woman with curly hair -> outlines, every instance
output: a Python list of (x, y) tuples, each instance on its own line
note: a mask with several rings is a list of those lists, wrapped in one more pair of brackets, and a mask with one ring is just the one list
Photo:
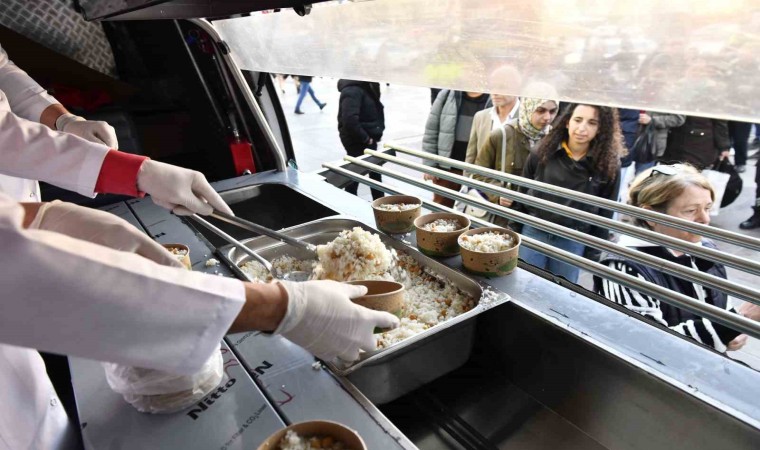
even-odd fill
[[(592, 105), (574, 104), (569, 106), (559, 118), (555, 127), (540, 143), (527, 159), (523, 173), (523, 177), (616, 201), (618, 194), (618, 180), (620, 169), (620, 158), (626, 154), (622, 140), (617, 111), (613, 108)], [(520, 256), (525, 262), (563, 277), (576, 284), (581, 270), (574, 266), (551, 258), (543, 254), (521, 246)], [(602, 238), (607, 238), (609, 230), (531, 206), (523, 205), (519, 208), (535, 217)], [(583, 255), (587, 248), (583, 244), (525, 225), (522, 230), (522, 234), (578, 255)], [(527, 194), (576, 209), (611, 218), (612, 211), (531, 189), (521, 188)]]

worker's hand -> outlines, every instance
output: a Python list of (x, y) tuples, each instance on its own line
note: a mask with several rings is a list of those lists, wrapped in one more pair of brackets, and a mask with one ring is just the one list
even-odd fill
[(727, 350), (731, 351), (735, 351), (740, 349), (747, 343), (748, 339), (748, 335), (742, 334), (733, 339), (731, 342), (729, 342), (727, 346)]
[(177, 267), (183, 267), (172, 254), (139, 230), (124, 220), (112, 214), (98, 210), (58, 201), (43, 203), (37, 211), (36, 215), (29, 225), (29, 229), (37, 229), (60, 233), (78, 239), (105, 246), (117, 250), (138, 254), (159, 264)]
[(234, 213), (219, 195), (211, 186), (200, 172), (150, 160), (146, 160), (142, 165), (137, 175), (137, 186), (139, 190), (151, 195), (155, 203), (170, 210), (179, 215), (190, 215), (194, 213), (205, 215), (211, 214), (214, 209), (233, 215)]
[(337, 357), (346, 361), (354, 361), (360, 358), (360, 350), (371, 351), (376, 349), (376, 339), (373, 334), (374, 328), (396, 328), (399, 324), (399, 319), (390, 313), (371, 310), (355, 304), (350, 300), (366, 294), (367, 290), (364, 286), (350, 285), (328, 280), (320, 281), (294, 282), (280, 281), (288, 296), (287, 312), (275, 331), (318, 357), (328, 361)]
[(104, 121), (91, 121), (75, 115), (66, 113), (60, 116), (56, 121), (56, 129), (68, 133), (75, 135), (92, 142), (104, 144), (112, 149), (118, 149), (118, 142), (114, 128)]
[(509, 207), (513, 204), (513, 200), (505, 197), (500, 197), (499, 200), (499, 204), (500, 206)]

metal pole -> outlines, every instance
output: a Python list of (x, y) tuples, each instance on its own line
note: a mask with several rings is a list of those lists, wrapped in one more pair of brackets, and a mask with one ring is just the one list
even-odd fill
[[(699, 302), (687, 296), (667, 289), (658, 285), (632, 277), (603, 265), (521, 235), (522, 242), (528, 247), (540, 251), (564, 262), (575, 265), (603, 277), (640, 292), (657, 298), (665, 302), (694, 313), (756, 338), (760, 338), (760, 323), (705, 303)], [(426, 183), (387, 169), (380, 169), (379, 172), (424, 189), (444, 195), (451, 196), (466, 203), (497, 213), (497, 208), (493, 208), (489, 202), (482, 202), (472, 197), (451, 190)], [(387, 192), (403, 194), (403, 192), (388, 187), (381, 183), (364, 178), (342, 168), (325, 162), (322, 166), (353, 180)], [(423, 200), (423, 204), (429, 209), (453, 212), (453, 210)], [(471, 219), (475, 222), (485, 225), (493, 225), (487, 222), (477, 219)], [(370, 164), (359, 164), (373, 169)]]
[[(461, 184), (476, 188), (483, 191), (517, 200), (523, 203), (538, 207), (568, 217), (580, 219), (603, 228), (607, 228), (653, 242), (697, 256), (701, 256), (709, 260), (714, 260), (724, 264), (755, 275), (760, 275), (760, 263), (744, 258), (726, 254), (714, 249), (705, 247), (638, 227), (595, 215), (569, 207), (504, 188), (437, 169), (367, 149), (365, 153), (391, 162)], [(597, 245), (589, 244), (597, 248)], [(760, 291), (756, 294), (760, 297)]]
[[(694, 282), (722, 291), (753, 303), (760, 304), (760, 292), (744, 286), (732, 283), (725, 279), (700, 272), (673, 262), (668, 261), (594, 237), (578, 231), (563, 227), (541, 219), (496, 205), (484, 200), (478, 200), (464, 194), (464, 197), (476, 203), (471, 203), (507, 218), (515, 219), (533, 226), (605, 251), (624, 256), (634, 261), (639, 262)], [(374, 170), (408, 182), (412, 179), (400, 173), (384, 170), (377, 170), (379, 167), (346, 155), (345, 159), (353, 163), (363, 165)], [(452, 190), (446, 189), (447, 193), (457, 193), (457, 198), (461, 198), (462, 194)], [(424, 183), (420, 187), (432, 187), (434, 186)], [(412, 184), (420, 183), (417, 179)]]
[(516, 185), (528, 187), (541, 191), (580, 201), (627, 214), (631, 216), (664, 224), (676, 228), (755, 250), (760, 251), (760, 239), (726, 230), (722, 230), (708, 225), (699, 224), (664, 214), (601, 198), (595, 196), (540, 182), (471, 164), (465, 163), (425, 152), (403, 147), (390, 143), (383, 146), (403, 153), (438, 162), (454, 167), (502, 181), (510, 182)]

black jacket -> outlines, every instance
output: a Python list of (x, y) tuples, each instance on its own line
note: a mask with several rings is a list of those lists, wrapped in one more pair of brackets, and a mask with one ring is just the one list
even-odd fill
[(726, 121), (692, 116), (687, 116), (684, 124), (679, 127), (671, 128), (668, 137), (666, 149), (659, 161), (667, 163), (688, 162), (699, 169), (710, 168), (718, 159), (721, 151), (728, 150), (730, 146), (727, 123)]
[(346, 150), (365, 147), (371, 137), (376, 142), (381, 139), (385, 128), (383, 106), (380, 100), (380, 88), (378, 83), (348, 80), (338, 80), (338, 88), (340, 95), (340, 101), (338, 115), (338, 128), (341, 141)]
[(622, 167), (628, 167), (634, 160), (634, 156), (631, 151), (639, 130), (639, 110), (618, 108), (620, 126), (624, 139), (625, 145), (629, 152), (627, 156), (621, 158)]
[[(522, 176), (534, 180), (588, 194), (612, 200), (617, 200), (619, 186), (617, 180), (618, 175), (613, 179), (607, 179), (603, 174), (594, 174), (591, 166), (592, 160), (587, 156), (576, 162), (568, 156), (563, 148), (559, 148), (549, 156), (546, 164), (541, 164), (539, 156), (532, 151), (525, 164)], [(531, 215), (565, 227), (592, 234), (597, 237), (604, 239), (608, 239), (608, 231), (585, 222), (576, 220), (540, 208), (520, 204), (518, 209)], [(522, 187), (519, 190), (530, 195), (579, 210), (608, 218), (612, 218), (612, 211), (539, 191)]]

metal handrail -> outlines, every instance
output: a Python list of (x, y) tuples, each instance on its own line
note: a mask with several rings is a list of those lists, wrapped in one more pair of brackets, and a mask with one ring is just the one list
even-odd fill
[[(697, 301), (689, 297), (653, 283), (638, 279), (600, 264), (525, 236), (521, 236), (523, 245), (546, 254), (554, 258), (578, 267), (660, 300), (711, 320), (756, 338), (760, 338), (760, 323), (711, 305)], [(365, 167), (387, 175), (432, 192), (452, 197), (466, 203), (499, 215), (505, 208), (449, 189), (419, 181), (394, 171), (363, 163), (352, 158), (352, 163), (359, 163)], [(322, 163), (323, 167), (340, 174), (352, 180), (357, 181), (377, 189), (396, 194), (407, 194), (396, 189), (390, 188), (383, 184), (361, 176), (330, 163)], [(427, 208), (433, 210), (457, 212), (451, 209), (423, 200), (423, 205)], [(474, 218), (471, 221), (490, 227), (489, 222)]]
[[(753, 303), (760, 304), (760, 292), (744, 286), (729, 282), (728, 280), (698, 271), (691, 268), (628, 248), (620, 246), (612, 242), (561, 226), (539, 218), (499, 206), (499, 210), (491, 211), (503, 217), (514, 219), (553, 233), (611, 253), (621, 255), (634, 261), (658, 268), (663, 271), (703, 285), (722, 291)], [(381, 173), (387, 172), (378, 170), (379, 167), (348, 156), (343, 158), (356, 164), (361, 163), (366, 167)], [(412, 179), (405, 175), (392, 172), (387, 174), (393, 177), (401, 176), (407, 182)], [(483, 204), (494, 207), (498, 206), (482, 199)], [(419, 186), (429, 186), (426, 182)], [(415, 180), (415, 184), (420, 182)]]
[(546, 200), (491, 184), (420, 164), (372, 150), (366, 149), (365, 153), (390, 162), (426, 173), (487, 192), (520, 201), (522, 203), (538, 207), (558, 214), (576, 219), (581, 219), (598, 226), (618, 231), (622, 233), (651, 241), (693, 255), (720, 262), (728, 266), (756, 275), (760, 275), (760, 263), (741, 257), (726, 254), (712, 248), (705, 247), (639, 227), (592, 214)]
[(738, 233), (688, 221), (665, 214), (640, 208), (587, 194), (548, 184), (471, 164), (466, 163), (425, 152), (399, 146), (388, 142), (383, 147), (399, 151), (403, 153), (437, 162), (453, 167), (489, 177), (494, 179), (532, 188), (544, 192), (562, 196), (626, 214), (637, 218), (654, 221), (668, 226), (744, 247), (755, 250), (760, 251), (760, 239)]

